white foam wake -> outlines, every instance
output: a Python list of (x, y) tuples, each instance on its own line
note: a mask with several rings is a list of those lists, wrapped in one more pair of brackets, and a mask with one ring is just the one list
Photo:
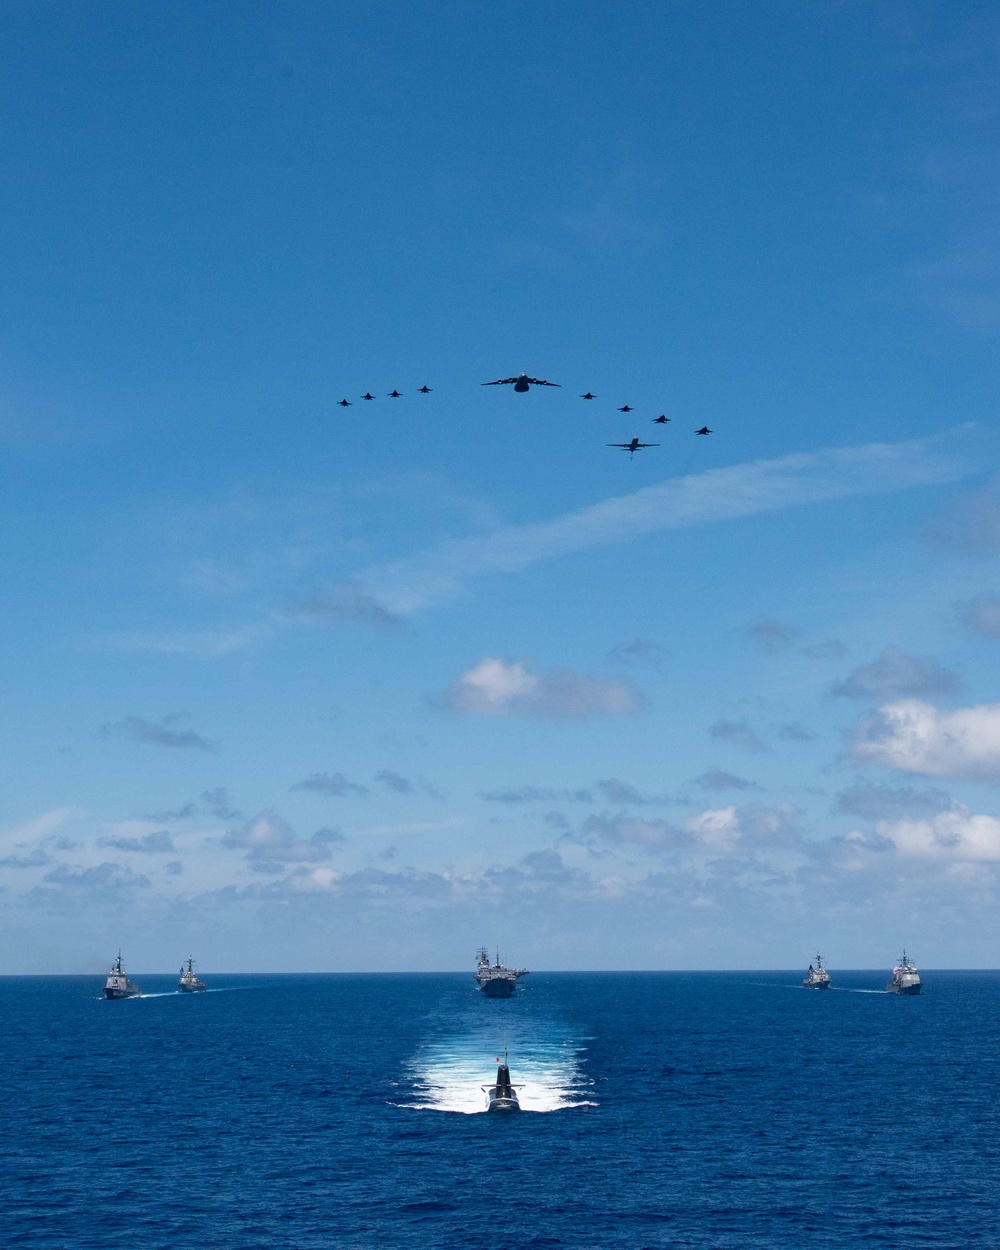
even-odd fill
[[(451, 1038), (425, 1046), (408, 1065), (413, 1097), (403, 1105), (417, 1109), (473, 1114), (486, 1110), (486, 1096), (482, 1088), (493, 1083), (502, 1047), (496, 1048), (496, 1039), (482, 1032)], [(591, 1091), (580, 1065), (585, 1047), (567, 1038), (534, 1038), (522, 1037), (508, 1041), (512, 1082), (518, 1087), (518, 1097), (523, 1111), (547, 1112), (595, 1104), (585, 1096)]]

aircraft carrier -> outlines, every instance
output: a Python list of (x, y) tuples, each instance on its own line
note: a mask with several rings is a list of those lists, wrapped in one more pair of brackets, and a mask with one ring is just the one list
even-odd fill
[(507, 998), (513, 995), (518, 978), (528, 974), (528, 969), (510, 969), (502, 964), (497, 951), (496, 963), (491, 963), (488, 949), (482, 946), (477, 953), (477, 964), (476, 981), (481, 991), (485, 996), (493, 998)]

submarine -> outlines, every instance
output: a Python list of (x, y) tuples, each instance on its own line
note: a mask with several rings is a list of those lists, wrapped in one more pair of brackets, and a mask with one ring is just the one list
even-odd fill
[(495, 1085), (481, 1087), (487, 1095), (486, 1111), (508, 1112), (521, 1110), (516, 1087), (511, 1084), (509, 1068), (507, 1058), (507, 1049), (505, 1044), (503, 1061), (498, 1066)]

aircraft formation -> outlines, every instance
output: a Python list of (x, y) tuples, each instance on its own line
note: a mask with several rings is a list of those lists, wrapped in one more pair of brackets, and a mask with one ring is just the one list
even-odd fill
[[(517, 375), (482, 383), (483, 386), (497, 386), (512, 385), (515, 392), (522, 393), (529, 391), (531, 386), (560, 388), (560, 384), (548, 380), (531, 377), (523, 372)], [(636, 435), (628, 443), (606, 443), (607, 447), (629, 451), (631, 460), (636, 451), (661, 446), (657, 443), (642, 443)], [(714, 432), (706, 425), (693, 431), (696, 436), (710, 436)], [(664, 425), (672, 420), (663, 413), (652, 419), (654, 424)], [(358, 397), (363, 401), (375, 401), (378, 397), (369, 391)], [(589, 390), (579, 396), (582, 400), (591, 401), (598, 397)], [(626, 403), (616, 410), (626, 414), (636, 410)], [(418, 389), (418, 393), (426, 395), (432, 393), (432, 389), (425, 384)], [(397, 399), (403, 396), (395, 387), (386, 397)], [(353, 405), (346, 397), (338, 401), (339, 406), (346, 408)]]

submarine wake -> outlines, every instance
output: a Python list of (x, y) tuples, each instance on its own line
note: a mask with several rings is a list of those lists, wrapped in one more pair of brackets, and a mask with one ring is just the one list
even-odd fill
[[(412, 1094), (409, 1100), (398, 1104), (413, 1109), (472, 1114), (487, 1110), (483, 1087), (493, 1081), (499, 1056), (502, 1052), (493, 1030), (477, 1031), (426, 1045), (408, 1064)], [(597, 1104), (586, 1097), (589, 1087), (582, 1070), (582, 1057), (586, 1048), (568, 1037), (528, 1038), (508, 1038), (512, 1082), (518, 1087), (518, 1097), (522, 1111), (549, 1112)]]

